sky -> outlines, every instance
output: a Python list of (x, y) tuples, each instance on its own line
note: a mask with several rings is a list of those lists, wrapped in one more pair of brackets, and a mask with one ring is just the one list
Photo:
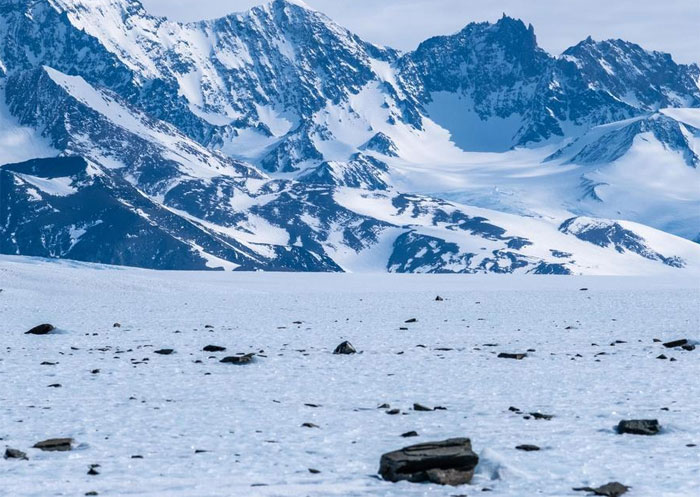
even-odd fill
[[(591, 35), (595, 39), (621, 38), (639, 44), (648, 49), (670, 52), (679, 63), (700, 62), (700, 0), (436, 0), (306, 0), (307, 4), (323, 13), (368, 41), (402, 50), (412, 50), (422, 41), (434, 35), (454, 33), (472, 21), (496, 21), (504, 12), (534, 25), (540, 47), (555, 55)], [(246, 10), (252, 6), (263, 3), (259, 0), (141, 0), (151, 13), (166, 16), (172, 19), (189, 21), (218, 17), (234, 12)]]

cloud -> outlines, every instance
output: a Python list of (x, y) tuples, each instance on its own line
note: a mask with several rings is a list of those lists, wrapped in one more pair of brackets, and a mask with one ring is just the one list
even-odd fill
[[(557, 54), (590, 35), (596, 39), (620, 38), (637, 43), (648, 49), (670, 52), (679, 62), (698, 62), (700, 51), (700, 36), (697, 31), (700, 24), (700, 2), (696, 0), (613, 0), (499, 0), (355, 0), (305, 0), (309, 5), (327, 14), (334, 20), (369, 41), (405, 50), (413, 49), (423, 40), (435, 35), (453, 33), (473, 21), (496, 21), (504, 12), (534, 25), (540, 46), (552, 53)], [(222, 16), (237, 11), (242, 11), (262, 2), (254, 0), (141, 0), (154, 13), (182, 20), (195, 20)]]

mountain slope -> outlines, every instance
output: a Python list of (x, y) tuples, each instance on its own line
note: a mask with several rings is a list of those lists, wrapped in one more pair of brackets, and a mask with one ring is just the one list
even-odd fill
[[(618, 274), (696, 269), (699, 246), (639, 225), (615, 221), (617, 215), (660, 226), (693, 239), (697, 200), (691, 190), (697, 175), (697, 128), (660, 107), (700, 105), (697, 66), (676, 65), (670, 57), (621, 42), (584, 42), (556, 58), (538, 48), (533, 28), (506, 16), (494, 24), (472, 24), (453, 36), (432, 38), (408, 55), (367, 43), (304, 4), (280, 0), (217, 20), (183, 24), (149, 15), (137, 0), (0, 0), (0, 95), (3, 99), (0, 128), (8, 148), (0, 153), (2, 189), (0, 193), (0, 252), (133, 265), (151, 268), (328, 271), (597, 273)], [(629, 174), (629, 158), (648, 143), (661, 147), (663, 157), (680, 157), (659, 181), (660, 162), (647, 165), (643, 175)], [(654, 193), (653, 209), (639, 210), (637, 192)], [(682, 179), (687, 192), (674, 187), (671, 172)], [(687, 208), (681, 216), (673, 212), (682, 201)], [(465, 201), (510, 212), (467, 206)]]

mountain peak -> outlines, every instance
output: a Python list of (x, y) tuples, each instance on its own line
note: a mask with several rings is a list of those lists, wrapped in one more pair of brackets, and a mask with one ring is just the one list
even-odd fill
[(272, 3), (274, 4), (289, 5), (302, 8), (308, 10), (316, 11), (312, 7), (302, 0), (273, 0)]

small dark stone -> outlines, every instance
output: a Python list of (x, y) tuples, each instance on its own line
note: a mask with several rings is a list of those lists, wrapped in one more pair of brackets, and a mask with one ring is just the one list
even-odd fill
[(510, 359), (521, 360), (526, 357), (527, 357), (527, 353), (499, 353), (497, 357), (500, 358)]
[(407, 320), (406, 319), (405, 323), (415, 323), (417, 322), (417, 318), (411, 318)]
[(573, 488), (574, 491), (583, 491), (592, 492), (595, 496), (614, 497), (618, 497), (622, 495), (627, 492), (630, 487), (624, 485), (617, 482), (611, 482), (597, 488), (585, 487)]
[(101, 474), (94, 468), (96, 467), (90, 467), (87, 473), (89, 475), (93, 476)]
[(696, 349), (695, 345), (689, 344), (684, 344), (686, 345), (682, 345), (681, 348), (686, 351), (692, 351)]
[(208, 345), (203, 348), (203, 351), (210, 352), (221, 352), (226, 350), (226, 347), (224, 347), (213, 345)]
[(617, 426), (617, 433), (622, 434), (649, 435), (654, 435), (659, 433), (661, 428), (657, 419), (651, 419), (649, 420), (621, 420)]
[(39, 335), (45, 335), (55, 330), (54, 326), (50, 324), (41, 324), (31, 329), (24, 334)]
[(444, 301), (444, 297), (443, 299), (442, 297), (438, 295), (435, 299), (435, 301)]
[(132, 454), (131, 459), (143, 459), (143, 456), (141, 455), (133, 455)]
[(203, 327), (206, 329), (212, 329), (215, 327), (212, 325), (208, 324)]
[(583, 287), (585, 288), (581, 288), (578, 290), (583, 291), (588, 291), (588, 288)]
[(465, 438), (456, 438), (442, 441), (419, 444), (384, 454), (381, 458), (379, 472), (383, 479), (394, 482), (405, 480), (412, 482), (430, 482), (438, 484), (455, 486), (469, 483), (473, 477), (474, 469), (478, 465), (479, 457), (472, 451), (470, 439)]
[(663, 344), (664, 347), (669, 348), (681, 347), (682, 346), (688, 344), (688, 340), (686, 339), (679, 339), (677, 340), (671, 341), (664, 343)]
[(85, 496), (95, 496), (99, 495), (97, 491), (90, 491), (85, 493)]
[(53, 384), (48, 385), (49, 388), (61, 388), (62, 386), (61, 384), (57, 383)]
[(519, 413), (522, 411), (518, 408), (513, 406), (510, 406), (508, 409), (509, 411), (517, 413)]
[(387, 403), (383, 403), (376, 408), (379, 409), (390, 409), (391, 405)]
[(169, 355), (173, 353), (174, 351), (174, 349), (158, 349), (160, 350), (155, 350), (154, 353), (161, 355)]
[(11, 448), (6, 448), (5, 454), (4, 455), (4, 459), (9, 459), (28, 460), (27, 454), (19, 450)]
[(98, 374), (100, 373), (100, 369), (93, 369), (91, 372), (91, 374)]
[(73, 438), (57, 438), (55, 439), (49, 439), (37, 443), (32, 447), (39, 449), (43, 451), (68, 451), (72, 450)]
[(113, 325), (114, 328), (120, 328), (121, 326), (121, 324), (117, 322), (116, 321)]
[(533, 445), (528, 444), (524, 444), (522, 445), (516, 446), (516, 449), (519, 450), (528, 452), (533, 451), (539, 451), (540, 447)]
[(347, 355), (354, 354), (357, 352), (353, 345), (348, 341), (344, 341), (335, 348), (333, 354), (338, 355)]
[(554, 415), (544, 414), (536, 412), (530, 412), (529, 414), (536, 420), (549, 420), (553, 419)]
[(406, 438), (415, 437), (419, 436), (417, 432), (415, 431), (411, 431), (401, 434), (401, 437)]
[(321, 473), (321, 471), (317, 469), (312, 468), (308, 468), (308, 471), (312, 474), (317, 474)]
[(219, 361), (221, 363), (227, 363), (241, 365), (248, 364), (254, 362), (255, 355), (253, 352), (248, 354), (241, 355), (235, 356), (230, 356), (226, 357)]
[(301, 425), (301, 426), (307, 428), (320, 428), (319, 426), (313, 423), (307, 422), (306, 422)]
[(659, 359), (664, 360), (669, 358), (666, 355), (662, 354), (658, 356), (657, 355), (656, 359)]
[(434, 409), (420, 404), (418, 403), (414, 403), (413, 408), (415, 411), (430, 412)]
[(386, 414), (391, 415), (396, 415), (400, 413), (400, 410), (395, 408), (396, 409), (391, 409), (386, 411)]

